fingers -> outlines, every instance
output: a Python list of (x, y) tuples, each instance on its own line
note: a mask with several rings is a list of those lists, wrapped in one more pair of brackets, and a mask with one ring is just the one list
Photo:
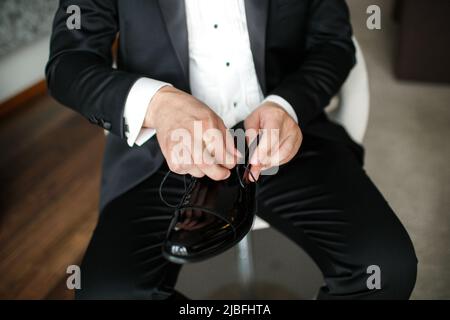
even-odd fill
[(260, 131), (260, 136), (258, 145), (251, 157), (250, 162), (251, 165), (263, 167), (267, 167), (274, 163), (278, 160), (278, 153), (274, 151), (278, 150), (281, 132), (280, 127), (280, 123), (272, 119), (267, 119), (264, 124)]
[[(271, 168), (282, 165), (290, 161), (296, 154), (300, 147), (302, 139), (302, 135), (300, 130), (297, 125), (292, 123), (289, 121), (279, 121), (275, 119), (267, 118), (261, 126), (260, 132), (261, 132), (258, 146), (252, 155), (250, 160), (251, 168), (250, 173), (251, 171), (250, 179), (251, 181), (258, 180), (262, 172)], [(254, 120), (250, 122), (249, 126), (257, 124)]]
[(278, 152), (280, 161), (278, 165), (282, 165), (290, 161), (294, 157), (298, 150), (300, 145), (300, 141), (301, 141), (300, 137), (295, 135), (290, 135), (284, 140), (280, 146)]
[(198, 134), (193, 133), (195, 141), (194, 146), (196, 153), (194, 157), (196, 160), (194, 164), (206, 175), (212, 179), (217, 180), (226, 179), (230, 174), (229, 170), (235, 166), (237, 162), (237, 158), (239, 154), (235, 148), (233, 138), (221, 119), (214, 115), (208, 122), (204, 122), (205, 131)]
[[(246, 130), (246, 134), (247, 144), (250, 146), (257, 137), (260, 129), (260, 120), (259, 113), (255, 112), (245, 119), (244, 124)], [(255, 155), (259, 151), (257, 146), (253, 151), (253, 153), (249, 155), (250, 157), (250, 163), (254, 162), (253, 163), (250, 168), (249, 179), (250, 181), (255, 182), (258, 180), (261, 171), (261, 167), (257, 164), (256, 160), (257, 156)]]
[(222, 166), (215, 164), (214, 159), (212, 156), (205, 152), (206, 163), (198, 164), (193, 163), (189, 165), (169, 165), (169, 169), (174, 172), (181, 175), (185, 174), (189, 174), (197, 178), (201, 178), (205, 176), (205, 175), (212, 179), (216, 181), (227, 179), (231, 174), (230, 170)]
[(205, 163), (197, 165), (198, 169), (202, 171), (205, 175), (212, 179), (216, 181), (218, 181), (226, 179), (230, 176), (231, 172), (230, 170), (224, 167), (214, 163), (214, 159), (215, 160), (212, 156), (207, 153), (206, 152), (204, 156), (205, 158)]
[(274, 129), (271, 124), (268, 128), (264, 128), (261, 133), (258, 145), (250, 160), (250, 164), (254, 165), (258, 165), (265, 166), (270, 165), (270, 163), (275, 162), (277, 158), (277, 153), (273, 151), (278, 149), (280, 136), (280, 130), (275, 127)]
[(201, 170), (195, 165), (193, 165), (188, 171), (187, 169), (187, 173), (194, 177), (199, 178), (201, 178), (205, 176), (205, 173)]
[[(280, 130), (272, 128), (263, 130), (258, 146), (251, 156), (250, 163), (251, 164), (249, 177), (250, 181), (258, 180), (262, 171), (287, 163), (295, 156), (300, 146), (302, 138), (301, 133), (297, 134), (297, 131), (289, 129), (283, 129), (280, 134)], [(219, 165), (218, 160), (224, 159), (217, 154), (216, 150), (221, 149), (225, 152), (223, 140), (219, 139), (215, 139), (208, 145), (203, 145), (203, 155), (200, 163), (195, 163), (193, 155), (190, 154), (189, 163), (182, 162), (186, 158), (181, 155), (175, 154), (173, 158), (174, 164), (168, 166), (173, 171), (179, 174), (189, 174), (195, 177), (200, 178), (206, 176), (216, 181), (225, 180), (230, 176), (232, 166), (229, 162), (225, 165)], [(182, 148), (183, 153), (189, 153), (190, 150), (187, 145)], [(275, 125), (267, 123), (270, 128)], [(233, 156), (235, 161), (237, 156)], [(280, 144), (280, 136), (282, 140)]]
[[(246, 131), (246, 137), (248, 146), (250, 146), (257, 138), (260, 128), (260, 117), (258, 112), (255, 112), (245, 119), (244, 124)], [(250, 155), (250, 164), (252, 160), (256, 164), (252, 164), (250, 168), (249, 180), (253, 182), (257, 181), (260, 175), (261, 171), (261, 166), (258, 165), (253, 157), (258, 153), (257, 146), (254, 150), (250, 150), (251, 154)]]
[(201, 177), (206, 175), (215, 180), (226, 179), (230, 174), (230, 170), (235, 166), (240, 155), (234, 146), (234, 140), (221, 118), (209, 107), (192, 96), (179, 90), (169, 90), (163, 104), (170, 104), (171, 108), (159, 108), (157, 113), (153, 112), (151, 117), (157, 130), (157, 138), (162, 152), (169, 166), (170, 170), (179, 174), (190, 174), (195, 177)]
[[(227, 152), (226, 147), (222, 133), (218, 130), (209, 130), (210, 134), (205, 136), (208, 143), (203, 140), (204, 135), (196, 135), (189, 131), (186, 139), (180, 139), (176, 142), (169, 140), (165, 148), (171, 151), (163, 153), (167, 160), (170, 170), (178, 174), (189, 174), (198, 178), (204, 177), (205, 175), (214, 180), (224, 180), (230, 176), (230, 169), (234, 167), (236, 162), (236, 154), (231, 155)], [(225, 159), (226, 163), (220, 165)], [(195, 137), (193, 140), (188, 137)], [(231, 134), (229, 139), (232, 139)], [(168, 153), (169, 157), (165, 155)]]
[(220, 120), (218, 127), (218, 128), (221, 132), (224, 138), (225, 148), (227, 154), (231, 156), (231, 160), (234, 168), (235, 164), (236, 166), (236, 162), (237, 158), (241, 157), (240, 153), (236, 148), (234, 143), (234, 139), (230, 132), (226, 127), (222, 120), (221, 122)]
[(246, 118), (244, 122), (244, 126), (246, 131), (246, 135), (247, 143), (250, 147), (250, 145), (256, 138), (260, 129), (260, 120), (259, 113), (255, 112), (251, 114), (250, 115), (250, 116)]
[(251, 173), (249, 176), (250, 181), (254, 182), (258, 181), (260, 175), (262, 170), (262, 167), (258, 165), (252, 165), (250, 169), (250, 173)]
[[(203, 174), (216, 181), (223, 180), (229, 177), (231, 173), (230, 170), (232, 166), (229, 168), (223, 165), (218, 164), (222, 160), (223, 162), (223, 156), (225, 152), (225, 146), (222, 138), (218, 134), (214, 139), (207, 144), (203, 144), (203, 139), (200, 137), (203, 146), (202, 151), (202, 156), (199, 162), (195, 162), (194, 165)], [(208, 136), (206, 139), (209, 140)]]
[[(214, 159), (215, 163), (220, 165), (228, 169), (232, 169), (236, 165), (237, 161), (238, 153), (234, 146), (233, 138), (227, 129), (223, 125), (223, 129), (213, 130), (208, 130), (205, 134), (203, 139), (205, 146), (206, 152)], [(205, 156), (203, 154), (203, 159)]]

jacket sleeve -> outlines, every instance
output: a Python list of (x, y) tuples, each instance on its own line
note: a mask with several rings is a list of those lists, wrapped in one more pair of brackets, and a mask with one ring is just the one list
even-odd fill
[[(56, 100), (78, 112), (92, 122), (99, 125), (124, 139), (123, 109), (130, 89), (140, 76), (118, 70), (112, 69), (112, 46), (118, 31), (117, 0), (60, 0), (54, 21), (50, 47), (50, 56), (46, 69), (46, 74), (49, 92)], [(81, 29), (70, 30), (65, 23), (72, 13), (67, 13), (67, 8), (72, 5), (77, 5), (81, 10)]]
[(322, 113), (323, 109), (328, 105), (331, 99), (338, 91), (344, 82), (355, 63), (355, 49), (352, 39), (352, 31), (348, 8), (345, 0), (311, 0), (308, 15), (306, 42), (306, 54), (299, 69), (295, 70), (284, 79), (271, 93), (283, 97), (293, 106), (297, 114), (300, 126), (305, 127), (309, 122)]

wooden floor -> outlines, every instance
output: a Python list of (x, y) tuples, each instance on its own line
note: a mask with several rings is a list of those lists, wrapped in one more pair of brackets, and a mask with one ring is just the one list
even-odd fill
[(67, 265), (79, 264), (95, 225), (97, 217), (98, 195), (102, 155), (104, 146), (104, 138), (102, 130), (91, 125), (80, 116), (60, 105), (48, 97), (42, 97), (9, 117), (0, 120), (0, 299), (71, 299), (74, 294), (65, 287)]

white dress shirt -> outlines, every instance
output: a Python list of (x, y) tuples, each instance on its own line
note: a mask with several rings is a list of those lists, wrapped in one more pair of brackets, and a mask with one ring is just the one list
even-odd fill
[[(226, 126), (230, 128), (244, 119), (264, 101), (271, 101), (281, 106), (297, 121), (297, 117), (293, 108), (286, 100), (279, 96), (271, 95), (264, 99), (257, 77), (250, 45), (245, 9), (244, 0), (185, 0), (189, 47), (189, 78), (192, 95), (203, 102), (216, 112), (223, 120)], [(148, 78), (141, 78), (132, 86), (125, 104), (124, 116), (128, 129), (126, 134), (127, 141), (130, 146), (143, 144), (155, 134), (155, 129), (142, 128), (149, 103), (156, 92), (162, 87), (171, 84)]]

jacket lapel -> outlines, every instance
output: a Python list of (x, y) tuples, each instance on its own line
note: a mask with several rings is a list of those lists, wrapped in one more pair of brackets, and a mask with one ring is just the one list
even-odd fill
[(169, 36), (184, 74), (188, 86), (189, 88), (189, 61), (188, 38), (185, 8), (185, 4), (184, 0), (158, 0), (159, 4), (166, 26)]
[(266, 34), (268, 17), (269, 7), (269, 0), (244, 0), (245, 4), (248, 28), (251, 46), (255, 67), (259, 82), (263, 92), (266, 94), (266, 76), (265, 63), (266, 41)]

